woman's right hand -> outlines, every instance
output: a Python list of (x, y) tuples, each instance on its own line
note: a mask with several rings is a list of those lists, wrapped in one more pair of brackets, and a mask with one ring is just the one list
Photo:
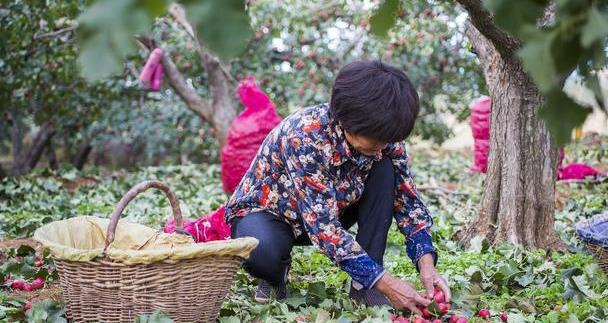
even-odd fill
[(420, 305), (426, 307), (431, 303), (431, 300), (425, 298), (415, 290), (415, 288), (410, 284), (393, 276), (386, 271), (374, 286), (386, 296), (396, 309), (409, 309), (413, 314), (422, 315), (421, 311), (415, 306)]

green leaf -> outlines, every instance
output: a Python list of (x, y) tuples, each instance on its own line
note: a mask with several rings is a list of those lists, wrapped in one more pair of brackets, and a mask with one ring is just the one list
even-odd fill
[(327, 297), (325, 284), (322, 282), (314, 282), (309, 284), (308, 291), (308, 295), (312, 296), (318, 300), (323, 300)]
[(190, 0), (184, 2), (185, 9), (188, 19), (195, 29), (203, 45), (217, 55), (224, 61), (234, 58), (241, 54), (247, 46), (249, 40), (253, 34), (243, 0), (212, 0), (198, 1)]
[(78, 17), (79, 25), (78, 31), (81, 48), (78, 60), (81, 67), (82, 75), (91, 82), (103, 79), (121, 72), (123, 68), (123, 62), (129, 54), (135, 52), (134, 36), (145, 31), (151, 27), (153, 17), (146, 10), (141, 3), (133, 0), (108, 0), (104, 1), (96, 1), (90, 6)]
[(598, 10), (597, 6), (592, 6), (589, 12), (588, 18), (586, 23), (582, 30), (581, 45), (586, 48), (591, 47), (596, 41), (605, 40), (606, 36), (608, 36), (608, 15), (603, 13)]
[(427, 307), (427, 309), (432, 316), (435, 317), (441, 317), (442, 315), (441, 310), (438, 305), (435, 301), (432, 301)]
[(22, 256), (22, 257), (35, 254), (35, 249), (28, 245), (22, 245), (18, 247), (17, 251), (16, 251), (18, 256)]
[(516, 35), (521, 35), (527, 27), (536, 25), (537, 20), (541, 17), (548, 2), (549, 1), (541, 0), (536, 1), (532, 0), (518, 0), (515, 6), (511, 0), (485, 0), (484, 4), (494, 15), (494, 19), (497, 24), (504, 29)]
[(589, 288), (588, 283), (583, 275), (578, 275), (580, 276), (572, 276), (569, 278), (571, 286), (577, 291), (589, 298), (592, 299), (598, 299), (600, 296), (591, 289)]
[(292, 296), (292, 297), (287, 298), (286, 301), (287, 304), (294, 308), (297, 308), (301, 306), (306, 304), (306, 298), (301, 296), (297, 296), (297, 297)]
[(473, 252), (482, 253), (486, 251), (489, 247), (489, 243), (488, 242), (484, 237), (480, 236), (474, 236), (470, 241), (470, 245), (468, 251)]
[(144, 8), (150, 17), (156, 17), (161, 15), (165, 13), (169, 4), (169, 1), (165, 0), (136, 0), (137, 7), (138, 6), (140, 6)]
[(151, 314), (147, 315), (148, 314), (143, 314), (139, 316), (138, 317), (135, 321), (137, 323), (173, 323), (174, 321), (166, 314), (160, 311), (156, 311)]
[(558, 88), (551, 91), (545, 95), (545, 105), (540, 109), (539, 114), (545, 121), (547, 126), (557, 143), (562, 145), (570, 141), (572, 130), (577, 127), (583, 124), (588, 114), (592, 113), (592, 109), (583, 107), (575, 102), (562, 91)]
[(61, 323), (68, 322), (65, 318), (65, 310), (61, 304), (54, 301), (50, 299), (45, 299), (40, 301), (34, 302), (31, 307), (27, 314), (28, 322), (41, 323), (46, 322)]
[(380, 37), (386, 37), (390, 29), (395, 25), (396, 19), (397, 14), (399, 9), (399, 0), (385, 0), (376, 11), (375, 11), (370, 20), (371, 30), (372, 33)]
[[(556, 70), (554, 58), (552, 50), (552, 43), (556, 35), (554, 32), (544, 32), (538, 31), (533, 33), (530, 38), (518, 53), (526, 70), (531, 76), (541, 91), (546, 92), (553, 87), (557, 86), (560, 81), (559, 76)], [(538, 63), (542, 61), (542, 65)]]

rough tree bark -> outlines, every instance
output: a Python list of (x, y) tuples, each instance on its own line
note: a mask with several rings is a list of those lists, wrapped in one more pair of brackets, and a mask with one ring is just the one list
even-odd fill
[(563, 244), (555, 232), (553, 219), (555, 204), (555, 186), (557, 159), (557, 148), (543, 122), (539, 117), (538, 112), (543, 100), (537, 88), (529, 76), (524, 70), (521, 62), (517, 57), (520, 41), (497, 27), (494, 23), (491, 15), (483, 6), (480, 0), (458, 0), (468, 12), (470, 17), (467, 35), (471, 41), (481, 63), (492, 101), (490, 144), (487, 175), (482, 199), (477, 218), (469, 225), (463, 237), (465, 243), (479, 234), (493, 243), (505, 241), (530, 247), (557, 249), (563, 248)]
[(55, 150), (55, 146), (52, 139), (48, 141), (50, 142), (46, 148), (46, 152), (49, 165), (50, 168), (55, 170), (58, 169), (58, 163), (56, 154)]
[(79, 170), (82, 170), (93, 148), (89, 140), (85, 140), (82, 144), (80, 144), (77, 152), (74, 156), (71, 161), (74, 166), (75, 167)]
[[(236, 115), (236, 103), (234, 100), (234, 84), (226, 66), (223, 65), (220, 60), (209, 52), (198, 40), (191, 25), (187, 20), (183, 8), (175, 3), (170, 6), (169, 12), (173, 19), (185, 29), (192, 38), (196, 45), (201, 62), (208, 76), (211, 100), (202, 97), (187, 83), (184, 77), (172, 60), (170, 55), (165, 54), (162, 59), (165, 74), (167, 77), (171, 86), (178, 95), (186, 104), (188, 108), (194, 112), (204, 121), (208, 122), (212, 125), (218, 144), (218, 148), (222, 149), (225, 144), (230, 126)], [(154, 42), (150, 39), (142, 39), (141, 43), (149, 49), (155, 46)]]
[(13, 168), (12, 175), (17, 176), (29, 173), (36, 165), (40, 159), (45, 149), (49, 144), (55, 133), (55, 130), (52, 122), (48, 121), (41, 125), (39, 130), (34, 137), (31, 145), (27, 151), (19, 153), (17, 157), (13, 162)]

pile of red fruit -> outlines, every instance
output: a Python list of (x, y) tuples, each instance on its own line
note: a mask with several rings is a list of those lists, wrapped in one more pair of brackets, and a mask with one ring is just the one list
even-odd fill
[[(435, 289), (433, 298), (434, 302), (437, 306), (434, 311), (430, 311), (428, 307), (433, 307), (433, 303), (427, 307), (419, 306), (418, 307), (422, 314), (422, 317), (416, 317), (411, 320), (402, 316), (391, 316), (391, 321), (394, 323), (442, 323), (442, 317), (446, 315), (451, 308), (451, 304), (446, 302), (445, 295), (440, 289)], [(468, 319), (467, 317), (454, 314), (449, 317), (447, 323), (467, 323)], [(478, 313), (478, 317), (488, 320), (491, 314), (488, 309), (480, 309)], [(506, 312), (502, 312), (499, 317), (502, 322), (507, 322), (508, 316)], [(440, 308), (438, 313), (436, 308)]]
[(31, 283), (26, 281), (22, 279), (18, 279), (12, 280), (10, 276), (5, 276), (5, 283), (11, 286), (12, 289), (17, 290), (28, 291), (32, 291), (40, 289), (44, 287), (45, 283), (45, 279), (42, 277), (38, 277), (31, 282)]
[[(15, 290), (27, 291), (28, 292), (36, 290), (41, 289), (45, 286), (45, 278), (41, 277), (36, 277), (32, 282), (28, 282), (23, 279), (14, 279), (10, 275), (6, 275), (4, 279), (5, 286), (9, 287)], [(35, 267), (41, 267), (44, 265), (43, 258), (39, 256), (36, 256), (35, 261)], [(20, 262), (24, 259), (18, 255), (15, 259), (18, 262)], [(50, 273), (53, 269), (50, 267), (46, 268)]]

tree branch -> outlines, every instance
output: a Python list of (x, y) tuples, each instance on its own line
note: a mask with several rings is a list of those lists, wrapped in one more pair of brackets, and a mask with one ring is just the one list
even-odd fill
[(60, 35), (64, 33), (70, 32), (76, 29), (78, 25), (75, 25), (68, 27), (51, 32), (47, 33), (39, 34), (35, 34), (33, 37), (34, 40), (39, 40), (45, 38), (52, 38)]
[(201, 97), (192, 87), (188, 85), (182, 74), (179, 71), (177, 67), (169, 56), (166, 53), (162, 58), (162, 63), (166, 74), (172, 87), (189, 108), (203, 119), (209, 122), (212, 121), (213, 109), (209, 102)]
[[(162, 58), (162, 62), (165, 74), (167, 77), (171, 86), (180, 98), (185, 102), (187, 107), (198, 115), (199, 117), (208, 122), (212, 122), (213, 109), (209, 102), (200, 96), (195, 89), (188, 85), (185, 79), (169, 55), (165, 53)], [(149, 52), (158, 45), (154, 40), (144, 36), (141, 36), (136, 39), (139, 46), (146, 51)]]
[(491, 42), (503, 58), (511, 57), (521, 44), (519, 40), (509, 34), (498, 27), (494, 22), (491, 13), (485, 8), (480, 0), (457, 0), (468, 12), (470, 21), (479, 31), (486, 38)]
[(39, 130), (32, 140), (32, 145), (26, 154), (21, 154), (19, 159), (14, 160), (14, 168), (13, 175), (16, 176), (25, 174), (31, 171), (36, 165), (40, 159), (45, 148), (50, 142), (55, 133), (54, 125), (50, 120), (41, 125)]

